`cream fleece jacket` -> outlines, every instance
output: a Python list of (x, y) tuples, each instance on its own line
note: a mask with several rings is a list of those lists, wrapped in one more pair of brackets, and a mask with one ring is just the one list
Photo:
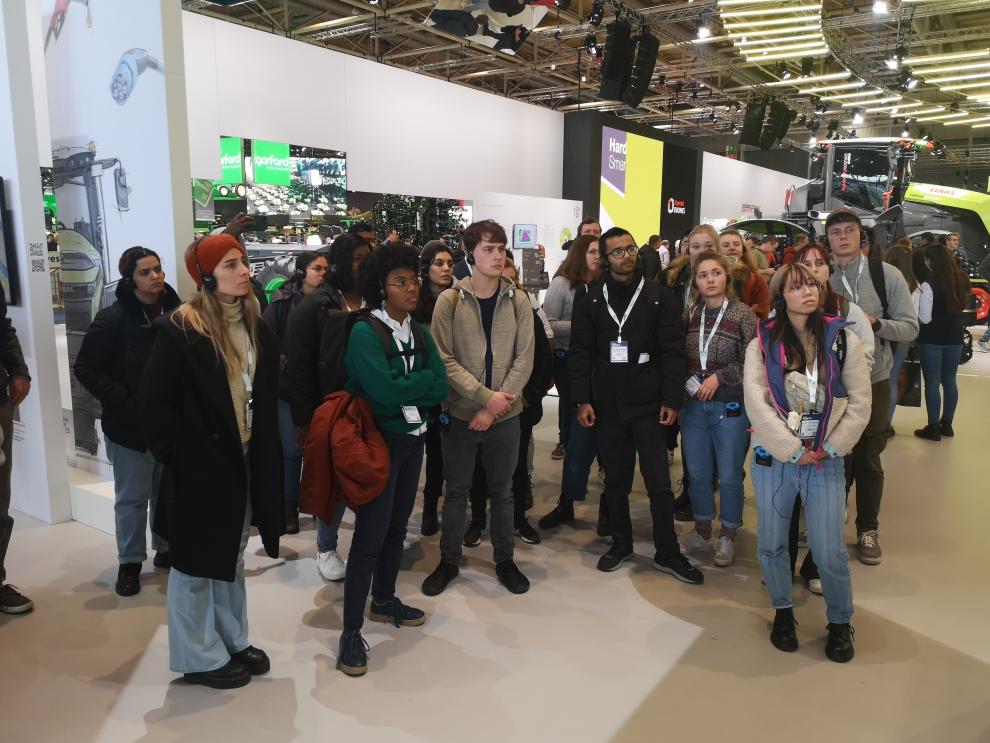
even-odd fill
[[(872, 399), (870, 373), (860, 340), (854, 332), (846, 328), (846, 356), (841, 375), (842, 381), (849, 395), (845, 398), (834, 397), (832, 412), (828, 420), (823, 448), (836, 458), (849, 454), (858, 441), (870, 418)], [(783, 462), (790, 462), (803, 451), (802, 442), (781, 417), (774, 404), (769, 391), (763, 353), (757, 337), (747, 347), (744, 369), (744, 395), (746, 411), (752, 427), (752, 446), (761, 446), (777, 460)]]
[(474, 293), (471, 277), (453, 281), (453, 286), (438, 297), (430, 328), (440, 356), (446, 366), (448, 386), (447, 409), (450, 415), (462, 421), (470, 421), (496, 390), (516, 395), (511, 411), (498, 420), (506, 420), (520, 413), (523, 406), (523, 390), (532, 373), (534, 354), (534, 323), (531, 303), (526, 293), (515, 289), (511, 282), (503, 278), (498, 290), (498, 298), (492, 323), (491, 342), (493, 357), (492, 389), (484, 386), (487, 344), (481, 318), (480, 306)]

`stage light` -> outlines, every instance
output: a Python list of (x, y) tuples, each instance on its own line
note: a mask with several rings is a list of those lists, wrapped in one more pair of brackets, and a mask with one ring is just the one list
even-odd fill
[(697, 39), (707, 39), (712, 36), (712, 32), (706, 21), (702, 20), (699, 25), (697, 29)]
[(887, 5), (885, 0), (876, 0), (873, 4), (873, 13), (876, 15), (886, 15), (888, 11)]
[(863, 124), (864, 120), (863, 115), (859, 111), (855, 111), (853, 115), (852, 122), (855, 125)]
[(910, 131), (906, 128), (904, 129), (903, 129), (901, 133), (901, 137), (905, 138), (909, 138), (910, 136)]
[(601, 25), (605, 12), (605, 4), (604, 0), (595, 0), (591, 13), (589, 16), (588, 21), (592, 26), (597, 27)]
[(597, 43), (597, 39), (593, 33), (587, 36), (585, 42), (585, 47), (589, 53), (593, 55), (597, 55), (598, 50)]
[(815, 145), (817, 142), (817, 138), (813, 135), (811, 135), (808, 141), (809, 146), (810, 145)]

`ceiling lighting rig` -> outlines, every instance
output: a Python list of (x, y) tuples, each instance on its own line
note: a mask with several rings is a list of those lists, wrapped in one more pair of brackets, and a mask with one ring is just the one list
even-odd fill
[[(893, 87), (900, 90), (911, 90), (922, 81), (927, 85), (937, 86), (944, 94), (958, 96), (973, 105), (980, 105), (987, 102), (986, 94), (990, 94), (990, 48), (969, 51), (932, 54), (906, 55), (902, 61), (902, 70)], [(970, 111), (958, 110), (958, 101), (948, 113), (941, 109), (916, 112), (924, 115), (917, 121), (935, 121), (949, 125), (969, 125), (978, 128), (984, 119), (970, 116)]]
[(790, 60), (800, 60), (802, 75), (806, 77), (812, 70), (815, 57), (827, 56), (830, 52), (822, 33), (822, 3), (805, 0), (718, 0), (718, 8), (723, 28), (736, 49), (748, 62), (778, 61), (785, 63)]

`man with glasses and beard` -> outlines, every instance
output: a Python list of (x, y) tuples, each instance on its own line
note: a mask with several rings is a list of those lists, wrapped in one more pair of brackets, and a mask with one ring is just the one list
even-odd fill
[(609, 520), (614, 542), (598, 562), (598, 569), (611, 573), (634, 556), (628, 496), (633, 483), (637, 453), (650, 502), (656, 552), (652, 565), (686, 583), (703, 584), (704, 576), (681, 555), (674, 530), (673, 497), (666, 458), (657, 455), (666, 448), (667, 427), (675, 422), (683, 398), (686, 373), (685, 330), (677, 302), (668, 287), (642, 277), (637, 265), (637, 245), (631, 233), (617, 226), (601, 235), (600, 248), (609, 269), (603, 282), (592, 287), (586, 299), (574, 306), (569, 364), (572, 397), (578, 408), (577, 416), (580, 426), (596, 428), (599, 450), (605, 470)]

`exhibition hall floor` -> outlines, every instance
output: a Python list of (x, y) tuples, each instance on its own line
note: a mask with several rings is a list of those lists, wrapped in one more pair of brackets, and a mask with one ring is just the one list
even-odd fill
[[(36, 602), (36, 611), (21, 617), (0, 616), (0, 738), (4, 743), (80, 741), (504, 741), (800, 740), (805, 741), (987, 741), (990, 737), (990, 593), (986, 570), (988, 415), (990, 408), (990, 354), (980, 354), (960, 371), (961, 402), (954, 439), (935, 444), (910, 435), (923, 422), (920, 409), (899, 409), (885, 460), (888, 477), (881, 522), (884, 563), (870, 568), (852, 559), (857, 658), (846, 666), (824, 660), (824, 601), (794, 584), (801, 648), (796, 654), (780, 654), (767, 641), (771, 611), (755, 558), (755, 514), (750, 490), (737, 565), (719, 570), (704, 556), (705, 586), (687, 586), (650, 568), (648, 509), (640, 485), (634, 496), (638, 559), (615, 574), (601, 574), (593, 568), (604, 547), (592, 530), (599, 488), (594, 479), (581, 524), (546, 535), (542, 545), (517, 544), (517, 562), (534, 583), (528, 595), (511, 596), (494, 580), (489, 542), (470, 550), (461, 575), (441, 597), (425, 598), (418, 587), (437, 561), (438, 537), (419, 539), (417, 508), (399, 586), (400, 598), (427, 611), (428, 623), (420, 629), (366, 624), (371, 669), (364, 678), (350, 679), (334, 669), (342, 606), (342, 585), (322, 583), (315, 569), (315, 533), (308, 518), (301, 534), (284, 538), (281, 561), (264, 558), (257, 536), (248, 544), (248, 589), (252, 640), (272, 656), (272, 672), (240, 690), (223, 692), (187, 686), (168, 670), (164, 573), (146, 568), (144, 590), (135, 598), (117, 598), (112, 589), (116, 571), (113, 538), (76, 522), (49, 527), (19, 515), (8, 559), (9, 578)], [(535, 518), (549, 510), (557, 495), (560, 465), (548, 456), (555, 439), (556, 406), (551, 398), (537, 437)], [(351, 537), (349, 518), (340, 534), (344, 553)]]

